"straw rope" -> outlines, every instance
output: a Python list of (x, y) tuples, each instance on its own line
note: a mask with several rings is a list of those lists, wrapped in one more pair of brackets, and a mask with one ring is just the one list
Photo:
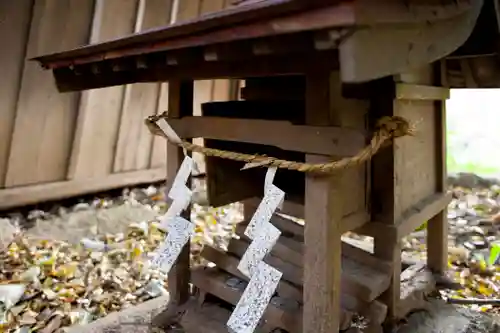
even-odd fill
[(331, 173), (365, 163), (371, 159), (382, 147), (392, 142), (393, 139), (401, 137), (414, 135), (415, 130), (406, 119), (397, 116), (387, 117), (383, 117), (377, 121), (375, 130), (369, 144), (354, 156), (326, 163), (319, 163), (315, 164), (298, 162), (279, 159), (262, 155), (254, 155), (209, 148), (201, 146), (185, 141), (175, 142), (164, 133), (157, 123), (161, 119), (168, 119), (166, 112), (164, 114), (151, 116), (145, 119), (145, 123), (152, 134), (162, 136), (171, 142), (188, 151), (197, 152), (208, 156), (245, 162), (248, 164), (242, 169), (259, 166), (274, 167), (308, 173)]

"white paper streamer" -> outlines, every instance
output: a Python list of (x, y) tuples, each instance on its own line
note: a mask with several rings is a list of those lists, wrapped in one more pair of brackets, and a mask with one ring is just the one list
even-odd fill
[(281, 234), (280, 230), (270, 223), (267, 223), (257, 230), (257, 235), (247, 249), (240, 261), (238, 268), (245, 276), (252, 277), (257, 266), (272, 249), (275, 245), (278, 239)]
[(272, 184), (266, 189), (265, 194), (263, 199), (257, 208), (248, 225), (244, 233), (248, 237), (251, 239), (255, 238), (258, 232), (258, 229), (262, 228), (263, 225), (269, 222), (273, 214), (278, 207), (280, 203), (284, 200), (285, 193), (280, 189)]
[(264, 262), (260, 262), (257, 266), (253, 275), (229, 319), (227, 323), (230, 332), (235, 333), (252, 333), (256, 328), (274, 294), (282, 276), (282, 273)]
[(171, 219), (181, 214), (183, 210), (187, 209), (191, 201), (192, 196), (192, 192), (186, 185), (187, 182), (192, 172), (195, 163), (193, 159), (187, 156), (186, 155), (176, 175), (169, 192), (168, 197), (173, 200), (166, 213), (161, 219), (160, 228), (167, 231), (167, 225)]
[(167, 226), (169, 231), (167, 236), (160, 248), (155, 251), (155, 255), (151, 261), (151, 265), (158, 268), (166, 274), (169, 272), (181, 252), (183, 247), (194, 233), (195, 225), (189, 221), (179, 216), (177, 216), (170, 220)]
[[(272, 185), (277, 171), (277, 167), (269, 167), (267, 170), (265, 177), (264, 184), (264, 192)], [(281, 209), (283, 208), (284, 200), (284, 196), (277, 208)]]
[(249, 237), (252, 241), (243, 255), (238, 267), (242, 274), (250, 278), (250, 281), (227, 323), (229, 331), (233, 333), (251, 333), (255, 330), (275, 292), (280, 280), (282, 276), (281, 272), (267, 264), (263, 261), (266, 255), (271, 252), (281, 234), (280, 230), (270, 223), (270, 220), (277, 207), (283, 204), (285, 193), (280, 189), (272, 184), (277, 170), (276, 168), (268, 168), (264, 182), (264, 196), (245, 231), (245, 235)]
[(185, 155), (185, 157), (175, 177), (168, 195), (169, 198), (174, 199), (176, 198), (178, 194), (179, 188), (187, 188), (186, 184), (189, 178), (193, 171), (195, 162), (191, 157)]
[(156, 123), (164, 133), (169, 141), (178, 144), (182, 142), (182, 140), (164, 118), (160, 118)]

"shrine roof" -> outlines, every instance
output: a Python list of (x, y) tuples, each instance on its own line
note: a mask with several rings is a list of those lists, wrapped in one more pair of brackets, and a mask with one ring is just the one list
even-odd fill
[[(240, 5), (215, 12), (205, 14), (193, 19), (133, 34), (125, 37), (84, 46), (70, 50), (36, 57), (30, 60), (37, 60), (45, 69), (56, 69), (106, 60), (154, 53), (171, 50), (176, 50), (221, 43), (244, 40), (303, 31), (314, 30), (336, 26), (349, 25), (353, 23), (353, 18), (348, 6), (338, 6), (339, 0), (243, 0)], [(331, 10), (326, 9), (329, 5)]]
[[(197, 18), (150, 30), (117, 39), (85, 46), (71, 50), (42, 56), (31, 59), (39, 62), (43, 68), (52, 70), (59, 92), (76, 91), (142, 82), (163, 82), (173, 80), (193, 80), (303, 74), (314, 66), (326, 70), (340, 70), (342, 82), (363, 82), (405, 71), (411, 66), (428, 64), (447, 56), (463, 44), (471, 34), (482, 6), (482, 0), (459, 0), (442, 5), (421, 0), (414, 0), (410, 6), (401, 1), (385, 0), (245, 0), (240, 5), (204, 15)], [(380, 51), (391, 50), (390, 62)]]

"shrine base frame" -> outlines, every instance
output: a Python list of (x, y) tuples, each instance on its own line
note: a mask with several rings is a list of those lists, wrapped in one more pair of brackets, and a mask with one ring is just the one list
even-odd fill
[[(247, 79), (242, 94), (246, 101), (258, 100), (277, 101), (291, 99), (305, 102), (302, 125), (309, 126), (354, 129), (365, 135), (371, 131), (376, 120), (383, 116), (401, 116), (416, 125), (416, 136), (399, 138), (379, 152), (370, 162), (347, 171), (321, 176), (295, 173), (303, 191), (287, 197), (281, 213), (305, 219), (304, 225), (276, 213), (271, 222), (283, 232), (277, 244), (265, 261), (284, 273), (277, 291), (278, 295), (296, 306), (269, 305), (258, 331), (267, 332), (280, 328), (290, 332), (331, 332), (348, 328), (355, 313), (362, 314), (369, 319), (368, 332), (382, 332), (384, 325), (390, 325), (424, 304), (409, 304), (415, 295), (429, 293), (434, 289), (433, 274), (443, 273), (446, 267), (447, 243), (446, 207), (451, 199), (446, 186), (446, 137), (444, 101), (450, 96), (448, 90), (440, 86), (440, 69), (432, 64), (415, 71), (359, 85), (342, 85), (338, 71), (316, 64), (304, 73), (274, 82), (261, 73), (258, 79)], [(227, 332), (228, 309), (220, 306), (220, 302), (235, 305), (242, 292), (233, 290), (224, 283), (229, 277), (245, 280), (236, 267), (248, 244), (242, 232), (245, 221), (236, 227), (240, 239), (231, 239), (228, 251), (206, 247), (201, 256), (217, 265), (212, 269), (189, 268), (188, 246), (178, 260), (169, 277), (172, 307), (185, 310), (179, 321), (188, 326), (197, 315), (204, 317), (211, 332)], [(261, 187), (247, 187), (258, 178), (243, 173), (231, 183), (232, 190), (223, 182), (231, 180), (214, 174), (217, 167), (233, 169), (221, 160), (207, 157), (207, 180), (213, 203), (244, 201), (246, 222), (251, 216), (262, 195)], [(193, 80), (169, 81), (169, 118), (177, 119), (173, 127), (177, 132), (188, 131), (191, 138), (203, 136), (201, 127), (189, 127), (187, 120), (192, 114)], [(417, 265), (401, 271), (401, 239), (427, 221), (427, 265)], [(362, 249), (342, 241), (342, 234), (348, 231), (374, 237), (373, 249)], [(168, 162), (167, 179), (173, 179), (182, 160), (181, 150), (168, 142), (167, 147)], [(302, 150), (304, 160), (313, 163), (328, 161), (335, 157)], [(213, 130), (206, 142), (210, 146), (228, 137), (222, 130)], [(285, 133), (279, 133), (292, 146), (305, 139)], [(263, 144), (258, 132), (254, 137), (242, 133), (242, 141)], [(228, 118), (251, 122), (251, 114), (240, 119), (236, 109)], [(228, 145), (238, 150), (238, 133)], [(417, 288), (411, 282), (412, 278), (425, 282)], [(195, 286), (196, 296), (189, 294), (189, 282)], [(284, 93), (288, 88), (297, 93), (288, 95)], [(272, 130), (272, 123), (262, 131)], [(207, 115), (207, 123), (214, 120)]]

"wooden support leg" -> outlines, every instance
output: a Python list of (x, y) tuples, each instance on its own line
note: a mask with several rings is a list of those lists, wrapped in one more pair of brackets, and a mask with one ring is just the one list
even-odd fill
[[(176, 262), (171, 270), (168, 278), (168, 282), (171, 301), (179, 305), (184, 304), (189, 298), (190, 264), (190, 243), (188, 242), (184, 247)], [(194, 88), (193, 81), (170, 81), (169, 85), (168, 116), (172, 118), (178, 118), (193, 115), (193, 102)], [(167, 142), (167, 176), (168, 188), (169, 190), (177, 172), (184, 158), (183, 150), (174, 145)], [(190, 219), (190, 207), (183, 212), (183, 218)]]
[[(339, 328), (340, 308), (341, 256), (341, 238), (340, 230), (342, 199), (339, 193), (339, 176), (320, 176), (306, 175), (305, 202), (305, 225), (304, 282), (303, 297), (304, 301), (303, 316), (303, 333), (338, 332)], [(338, 125), (338, 119), (331, 121), (331, 77), (328, 71), (319, 71), (307, 74), (306, 101), (306, 119), (308, 124), (315, 125)], [(325, 162), (327, 158), (308, 154), (305, 158), (307, 162), (314, 163)]]
[[(447, 210), (445, 209), (428, 221), (427, 232), (427, 263), (429, 268), (434, 272), (439, 274), (443, 274), (447, 267), (447, 247), (448, 233)], [(446, 146), (446, 109), (445, 102), (436, 102), (436, 115), (435, 119), (436, 137), (436, 167), (436, 191), (443, 193), (447, 191)]]
[[(372, 196), (371, 201), (372, 219), (388, 225), (396, 225), (396, 200), (398, 172), (395, 162), (395, 153), (398, 148), (395, 146), (390, 146), (380, 151), (373, 157), (371, 167), (372, 177)], [(374, 237), (374, 253), (376, 257), (393, 263), (393, 271), (391, 283), (388, 289), (381, 297), (382, 301), (388, 306), (388, 316), (389, 320), (397, 315), (397, 308), (400, 297), (401, 251), (400, 239), (395, 238), (388, 238), (386, 234)], [(373, 123), (382, 116), (393, 116), (395, 113), (391, 91), (393, 88), (394, 83), (391, 77), (374, 83), (374, 88), (376, 92), (376, 96), (371, 102), (371, 111), (370, 115)]]

